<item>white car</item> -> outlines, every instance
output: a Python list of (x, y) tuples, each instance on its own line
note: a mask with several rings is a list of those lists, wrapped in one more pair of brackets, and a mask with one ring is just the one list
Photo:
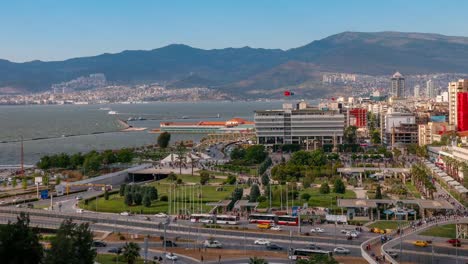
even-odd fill
[(324, 229), (323, 228), (315, 227), (317, 228), (312, 228), (310, 231), (310, 232), (315, 233), (323, 233), (324, 231)]
[(160, 213), (153, 215), (158, 218), (166, 218), (168, 215), (164, 213)]
[(76, 213), (80, 213), (80, 214), (84, 212), (84, 210), (82, 209), (78, 209), (77, 208)]
[(349, 230), (343, 229), (339, 231), (341, 232), (339, 233), (345, 234), (351, 231)]
[(357, 232), (349, 231), (351, 232), (347, 232), (346, 235), (347, 236), (351, 236), (353, 238), (357, 238), (359, 234)]
[(222, 248), (222, 244), (219, 241), (215, 240), (205, 240), (203, 244), (204, 247), (209, 248)]
[(173, 260), (173, 261), (178, 260), (178, 257), (172, 253), (168, 253), (165, 255), (166, 259)]
[(254, 244), (257, 245), (269, 245), (272, 243), (268, 240), (264, 239), (258, 239), (254, 241)]
[(120, 215), (125, 216), (129, 216), (130, 214), (131, 213), (124, 211), (126, 212), (121, 212)]
[(75, 199), (77, 200), (81, 200), (84, 198), (81, 196), (76, 196)]
[(342, 247), (338, 247), (333, 250), (335, 252), (333, 253), (340, 254), (349, 254), (350, 252), (350, 250)]
[(269, 229), (276, 231), (281, 231), (282, 230), (281, 226), (275, 225), (277, 226), (273, 226)]

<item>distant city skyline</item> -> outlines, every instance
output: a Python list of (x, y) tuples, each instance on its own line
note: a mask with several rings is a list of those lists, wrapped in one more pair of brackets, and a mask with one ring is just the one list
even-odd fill
[(369, 0), (355, 1), (333, 0), (327, 1), (227, 1), (97, 1), (20, 0), (0, 2), (0, 31), (1, 41), (0, 58), (18, 62), (37, 60), (61, 60), (75, 57), (90, 56), (106, 53), (116, 53), (124, 50), (153, 49), (175, 43), (180, 43), (204, 49), (250, 46), (256, 48), (271, 48), (288, 49), (298, 47), (322, 38), (345, 31), (375, 32), (380, 31), (395, 31), (433, 33), (456, 36), (468, 36), (468, 18), (464, 16), (446, 16), (456, 11), (468, 9), (468, 2), (460, 1), (401, 1), (373, 1)]

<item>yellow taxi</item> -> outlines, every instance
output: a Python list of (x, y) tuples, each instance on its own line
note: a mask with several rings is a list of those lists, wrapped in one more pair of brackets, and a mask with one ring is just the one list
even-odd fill
[(427, 247), (428, 245), (429, 244), (425, 241), (424, 241), (416, 240), (418, 241), (414, 241), (413, 244), (413, 245), (421, 247)]
[(261, 223), (256, 226), (260, 229), (267, 229), (271, 228), (271, 224), (269, 223)]

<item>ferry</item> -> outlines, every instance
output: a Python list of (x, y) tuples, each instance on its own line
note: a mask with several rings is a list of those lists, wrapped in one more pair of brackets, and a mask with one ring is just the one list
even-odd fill
[(114, 115), (119, 114), (115, 111), (109, 111), (108, 114), (110, 115)]

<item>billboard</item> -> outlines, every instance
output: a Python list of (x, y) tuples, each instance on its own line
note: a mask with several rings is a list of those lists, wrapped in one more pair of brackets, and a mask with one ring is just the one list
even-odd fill
[(42, 190), (40, 193), (41, 200), (42, 199), (48, 199), (49, 197), (49, 195), (48, 190)]

